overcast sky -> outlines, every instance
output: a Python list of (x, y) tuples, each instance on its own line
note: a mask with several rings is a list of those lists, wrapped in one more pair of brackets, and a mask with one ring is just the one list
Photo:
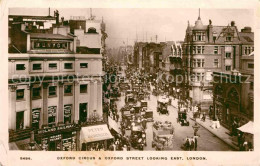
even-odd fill
[[(138, 41), (153, 41), (155, 42), (157, 34), (158, 38), (157, 41), (177, 41), (184, 40), (188, 19), (193, 26), (198, 17), (199, 11), (198, 9), (164, 9), (160, 8), (156, 9), (142, 8), (130, 8), (126, 9), (118, 8), (113, 9), (109, 8), (92, 8), (92, 14), (96, 16), (96, 19), (101, 19), (103, 17), (106, 24), (106, 29), (108, 36), (106, 42), (109, 47), (117, 47), (123, 45), (123, 41), (128, 44), (132, 44), (136, 41), (138, 36)], [(254, 11), (245, 9), (201, 9), (200, 14), (203, 24), (208, 25), (210, 18), (212, 21), (212, 25), (227, 26), (233, 19), (239, 30), (246, 26), (254, 27)], [(9, 14), (14, 15), (48, 15), (48, 8), (35, 9), (23, 8), (10, 8)], [(84, 16), (88, 18), (90, 14), (90, 8), (80, 9), (71, 8), (73, 9), (58, 9), (61, 17), (65, 17), (65, 20), (70, 18), (70, 16)], [(53, 15), (54, 8), (51, 8), (51, 15)]]

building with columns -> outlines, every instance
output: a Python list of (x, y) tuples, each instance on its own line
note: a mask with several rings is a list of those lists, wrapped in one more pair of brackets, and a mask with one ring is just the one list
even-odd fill
[[(59, 19), (58, 11), (55, 11), (53, 16), (40, 17), (44, 25), (49, 21), (52, 26), (45, 28), (40, 28), (35, 24), (39, 24), (39, 18), (36, 16), (31, 18), (30, 22), (22, 18), (25, 16), (15, 16), (9, 17), (9, 56), (8, 61), (9, 73), (8, 77), (9, 81), (9, 142), (17, 142), (30, 137), (30, 132), (34, 131), (34, 138), (40, 149), (45, 150), (79, 150), (80, 145), (79, 136), (80, 127), (99, 122), (103, 120), (102, 116), (103, 112), (102, 107), (102, 73), (101, 34), (100, 30), (101, 22), (93, 20), (85, 20), (86, 33), (81, 33), (81, 28), (71, 26), (68, 21), (64, 21), (64, 18)], [(22, 144), (17, 143), (12, 145), (13, 149), (23, 149)], [(71, 33), (71, 27), (73, 27), (73, 33)], [(55, 24), (52, 20), (56, 20)]]

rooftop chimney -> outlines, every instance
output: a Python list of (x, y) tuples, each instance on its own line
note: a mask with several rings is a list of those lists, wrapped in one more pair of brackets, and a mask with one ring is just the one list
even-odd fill
[(61, 17), (62, 25), (64, 25), (64, 17)]
[(58, 26), (59, 22), (59, 11), (57, 9), (55, 12), (54, 10), (54, 15), (56, 18), (56, 23)]
[(235, 26), (235, 21), (231, 21), (231, 26)]

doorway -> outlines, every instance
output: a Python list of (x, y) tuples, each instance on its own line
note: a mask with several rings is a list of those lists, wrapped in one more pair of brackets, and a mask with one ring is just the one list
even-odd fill
[(88, 104), (86, 103), (80, 103), (79, 106), (79, 110), (80, 108), (79, 113), (79, 121), (83, 123), (85, 123), (87, 120), (87, 112), (88, 112), (87, 108)]
[(22, 112), (17, 112), (16, 115), (16, 128), (17, 130), (25, 128), (24, 127), (24, 111), (20, 111)]

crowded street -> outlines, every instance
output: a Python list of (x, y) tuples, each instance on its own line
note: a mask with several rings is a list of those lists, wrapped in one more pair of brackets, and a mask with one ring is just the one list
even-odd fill
[[(193, 137), (193, 133), (194, 131), (192, 126), (196, 123), (189, 118), (187, 118), (189, 122), (189, 126), (181, 126), (181, 124), (177, 122), (178, 114), (178, 110), (177, 105), (178, 101), (177, 99), (173, 100), (167, 107), (168, 111), (169, 111), (169, 115), (165, 115), (157, 113), (157, 101), (159, 97), (154, 95), (150, 91), (150, 99), (146, 97), (145, 101), (147, 101), (148, 106), (148, 110), (153, 110), (153, 122), (147, 122), (147, 128), (145, 129), (147, 146), (145, 146), (143, 150), (147, 150), (152, 151), (157, 149), (152, 147), (153, 135), (153, 123), (157, 121), (163, 122), (168, 121), (172, 123), (174, 128), (174, 135), (172, 143), (164, 150), (171, 150), (178, 151), (185, 150), (183, 146), (187, 137)], [(197, 151), (230, 151), (234, 150), (234, 149), (218, 138), (214, 134), (210, 133), (206, 128), (200, 127), (198, 133), (199, 137), (198, 138)], [(118, 111), (126, 105), (125, 100), (125, 96), (123, 92), (116, 103)], [(131, 133), (131, 130), (126, 130), (125, 135), (130, 137)], [(122, 116), (118, 112), (119, 118), (118, 126), (122, 120)], [(125, 74), (123, 70), (121, 76), (124, 78)], [(153, 90), (156, 86), (151, 86), (150, 89)], [(131, 146), (131, 150), (139, 150), (132, 147)], [(199, 120), (201, 119), (196, 119)]]

